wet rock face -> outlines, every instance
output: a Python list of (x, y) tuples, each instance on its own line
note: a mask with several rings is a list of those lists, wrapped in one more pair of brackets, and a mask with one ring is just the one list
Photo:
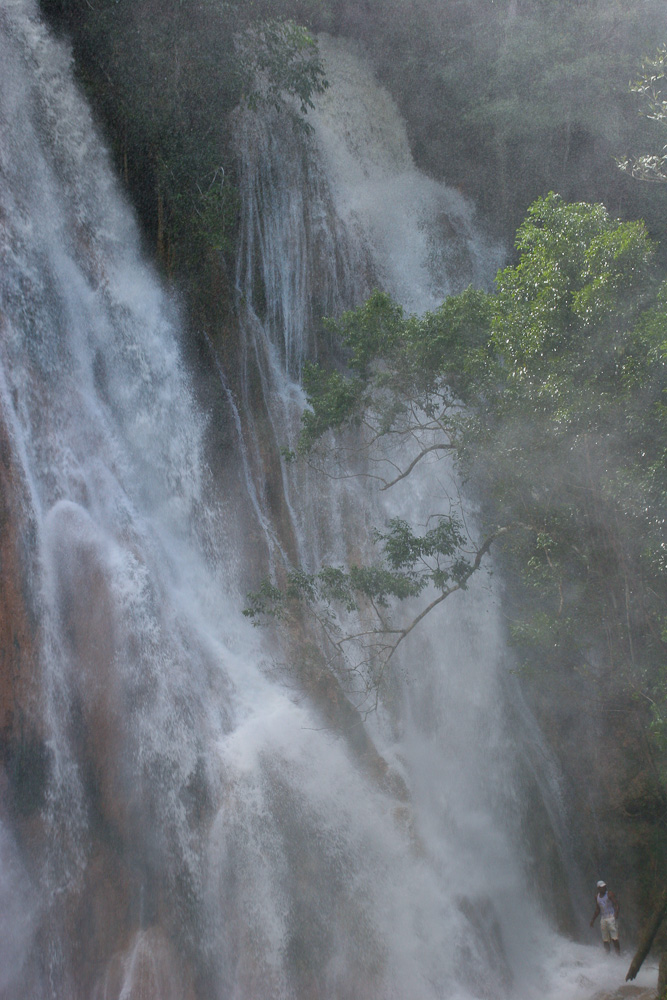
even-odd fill
[(37, 644), (38, 624), (31, 597), (30, 572), (34, 557), (34, 537), (28, 512), (27, 491), (11, 448), (6, 426), (0, 411), (0, 576), (2, 583), (0, 590), (0, 758), (5, 771), (6, 800), (13, 811), (21, 815), (31, 814), (42, 803), (48, 772), (48, 752), (42, 739), (35, 705), (38, 684), (37, 669)]
[(88, 789), (97, 811), (112, 828), (116, 837), (128, 837), (127, 796), (122, 774), (123, 750), (126, 740), (123, 699), (113, 669), (116, 651), (114, 607), (107, 570), (87, 513), (77, 505), (60, 502), (48, 515), (49, 557), (53, 565), (56, 602), (70, 673), (71, 696), (75, 709), (72, 736), (82, 768), (86, 771)]
[(72, 716), (73, 745), (88, 797), (87, 832), (81, 876), (66, 892), (50, 895), (44, 881), (49, 850), (48, 794), (54, 771), (53, 755), (47, 744), (41, 656), (41, 626), (31, 576), (37, 553), (27, 489), (0, 412), (0, 901), (5, 919), (0, 958), (0, 993), (9, 1000), (41, 994), (50, 927), (56, 921), (63, 951), (75, 957), (76, 968), (70, 968), (67, 959), (49, 972), (63, 995), (75, 1000), (190, 1000), (196, 995), (183, 958), (161, 928), (158, 912), (148, 912), (141, 894), (145, 878), (138, 873), (141, 862), (132, 852), (134, 818), (122, 766), (125, 737), (124, 706), (112, 670), (116, 647), (114, 610), (105, 567), (94, 544), (86, 544), (85, 533), (68, 533), (66, 520), (86, 515), (63, 509), (56, 534), (59, 548), (55, 583), (74, 700)]
[(137, 932), (127, 947), (114, 955), (92, 995), (93, 1000), (138, 1000), (194, 1000), (195, 994), (193, 986), (183, 974), (182, 965), (166, 937), (157, 928)]
[[(564, 776), (572, 856), (584, 896), (577, 899), (579, 934), (587, 934), (586, 926), (594, 907), (595, 884), (600, 877), (605, 879), (620, 901), (622, 945), (635, 939), (664, 885), (662, 875), (667, 845), (663, 831), (667, 807), (647, 734), (650, 718), (643, 703), (630, 700), (626, 691), (609, 679), (606, 684), (564, 673), (561, 677), (540, 677), (529, 689), (532, 705)], [(662, 931), (657, 943), (662, 946)]]
[(0, 947), (0, 996), (11, 998), (30, 994), (30, 989), (25, 977), (25, 963), (37, 930), (38, 894), (26, 866), (25, 845), (39, 842), (41, 835), (39, 812), (45, 801), (51, 762), (41, 726), (38, 708), (38, 659), (39, 625), (32, 598), (31, 573), (35, 555), (34, 532), (30, 517), (26, 486), (11, 446), (8, 430), (0, 407), (0, 908), (3, 932)]

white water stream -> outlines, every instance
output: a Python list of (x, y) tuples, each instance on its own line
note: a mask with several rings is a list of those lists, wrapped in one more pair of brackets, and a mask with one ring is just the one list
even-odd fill
[[(0, 296), (0, 414), (19, 473), (31, 612), (39, 635), (39, 695), (28, 707), (47, 762), (45, 783), (32, 810), (15, 808), (9, 763), (0, 808), (0, 996), (7, 1000), (311, 1000), (429, 1000), (510, 997), (578, 1000), (619, 979), (619, 968), (602, 964), (598, 951), (557, 937), (526, 874), (520, 746), (506, 710), (502, 637), (493, 592), (485, 578), (408, 642), (387, 704), (366, 721), (366, 731), (410, 795), (405, 803), (361, 765), (350, 736), (331, 727), (288, 670), (274, 670), (275, 652), (243, 618), (242, 568), (251, 559), (241, 517), (218, 492), (205, 462), (206, 425), (181, 358), (178, 313), (140, 253), (138, 234), (72, 79), (68, 55), (39, 24), (34, 3), (16, 0), (0, 9)], [(352, 304), (378, 281), (414, 308), (427, 308), (469, 280), (487, 280), (498, 258), (478, 235), (464, 202), (414, 170), (397, 112), (353, 50), (326, 41), (331, 89), (313, 117), (310, 160), (284, 122), (239, 123), (239, 154), (246, 160), (243, 252), (238, 274), (246, 364), (258, 370), (275, 442), (292, 441), (302, 400), (296, 377), (320, 315)], [(297, 470), (281, 474), (297, 552), (309, 564), (344, 558), (382, 508), (363, 482), (332, 486)], [(229, 431), (238, 435), (250, 513), (266, 530), (267, 561), (276, 567), (285, 555), (262, 478), (260, 429), (250, 413), (247, 381), (235, 404)], [(389, 502), (386, 513), (408, 508), (418, 520), (443, 488), (452, 488), (451, 470), (439, 462)], [(557, 822), (559, 790), (544, 761), (542, 784)], [(253, 282), (263, 274), (262, 308)], [(538, 742), (527, 716), (521, 725)]]

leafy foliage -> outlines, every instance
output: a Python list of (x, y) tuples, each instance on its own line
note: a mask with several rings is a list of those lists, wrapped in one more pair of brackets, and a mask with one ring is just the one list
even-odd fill
[(648, 691), (666, 651), (658, 637), (658, 623), (665, 600), (664, 578), (656, 570), (664, 542), (665, 438), (664, 404), (667, 385), (663, 330), (667, 321), (664, 296), (654, 265), (654, 249), (642, 224), (614, 221), (601, 205), (567, 204), (553, 195), (534, 204), (517, 237), (520, 263), (499, 273), (488, 355), (499, 374), (498, 391), (482, 411), (467, 443), (467, 457), (490, 511), (502, 510), (506, 521), (523, 520), (533, 531), (512, 536), (506, 551), (507, 562), (522, 581), (513, 636), (524, 643), (527, 656), (546, 664), (567, 661), (573, 668), (598, 670)]
[[(157, 12), (153, 0), (135, 0), (131, 3), (103, 0), (93, 5), (83, 0), (41, 0), (46, 14), (72, 36), (79, 74), (108, 133), (122, 175), (132, 195), (144, 227), (168, 271), (195, 283), (202, 280), (202, 263), (217, 256), (220, 267), (233, 267), (236, 244), (239, 199), (235, 175), (235, 159), (230, 143), (229, 115), (242, 102), (254, 109), (267, 102), (290, 113), (298, 124), (312, 104), (312, 97), (327, 86), (314, 36), (289, 16), (290, 3), (281, 3), (282, 15), (275, 17), (275, 4), (226, 2), (205, 5), (194, 0), (165, 0)], [(305, 13), (309, 3), (290, 5)]]
[(278, 110), (284, 110), (286, 98), (294, 97), (298, 102), (301, 114), (306, 114), (309, 108), (313, 108), (312, 95), (324, 92), (327, 85), (315, 38), (306, 28), (288, 19), (271, 19), (246, 28), (236, 35), (236, 54), (245, 102), (253, 111), (263, 103), (270, 103)]
[[(326, 324), (334, 337), (344, 348), (348, 371), (330, 370), (311, 362), (304, 368), (304, 384), (310, 409), (304, 413), (299, 449), (301, 455), (323, 450), (326, 461), (331, 452), (320, 444), (326, 431), (348, 427), (364, 427), (369, 448), (373, 448), (381, 437), (412, 438), (417, 434), (423, 446), (415, 456), (417, 462), (432, 450), (454, 450), (464, 420), (459, 397), (465, 394), (468, 358), (483, 345), (488, 335), (489, 297), (483, 292), (470, 288), (460, 296), (447, 299), (437, 311), (421, 317), (404, 315), (403, 310), (384, 293), (376, 290), (360, 309), (344, 313), (338, 321)], [(386, 489), (397, 479), (390, 473), (382, 482)]]
[[(315, 574), (296, 568), (289, 571), (283, 586), (278, 586), (267, 579), (263, 580), (258, 590), (247, 595), (247, 605), (243, 613), (257, 625), (273, 622), (290, 623), (305, 609), (319, 626), (324, 647), (329, 650), (331, 669), (355, 677), (361, 685), (355, 692), (364, 699), (378, 697), (385, 669), (399, 645), (428, 612), (454, 592), (464, 589), (490, 546), (490, 539), (477, 550), (465, 549), (468, 539), (461, 521), (454, 515), (434, 517), (435, 525), (419, 535), (403, 518), (392, 518), (384, 532), (377, 531), (374, 536), (380, 550), (380, 560), (374, 565), (352, 565), (348, 568), (324, 566)], [(407, 625), (395, 625), (391, 613), (392, 602), (420, 597), (427, 589), (431, 590), (430, 600)]]
[(418, 596), (431, 583), (443, 592), (451, 586), (464, 587), (470, 575), (472, 562), (460, 554), (465, 539), (460, 522), (453, 516), (437, 518), (437, 525), (420, 535), (415, 534), (409, 524), (401, 518), (391, 519), (386, 532), (376, 532), (376, 541), (381, 544), (383, 562), (374, 566), (353, 565), (347, 570), (326, 566), (314, 575), (296, 569), (289, 573), (286, 587), (282, 590), (266, 582), (257, 592), (249, 595), (249, 605), (243, 613), (248, 617), (257, 618), (262, 616), (284, 618), (288, 601), (297, 600), (313, 601), (322, 600), (329, 604), (340, 603), (349, 611), (359, 610), (360, 601), (368, 600), (385, 609), (391, 596), (400, 599)]

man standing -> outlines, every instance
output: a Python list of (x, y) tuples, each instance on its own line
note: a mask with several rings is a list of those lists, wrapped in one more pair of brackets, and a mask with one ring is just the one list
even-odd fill
[(610, 941), (613, 942), (616, 953), (620, 955), (620, 946), (616, 921), (620, 910), (619, 904), (613, 893), (609, 891), (604, 881), (598, 881), (597, 885), (596, 902), (595, 910), (590, 922), (592, 928), (596, 919), (600, 914), (600, 929), (605, 950), (610, 953)]

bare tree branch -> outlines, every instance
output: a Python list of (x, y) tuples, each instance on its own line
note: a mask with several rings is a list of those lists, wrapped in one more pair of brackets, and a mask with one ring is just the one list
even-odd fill
[(420, 453), (412, 460), (405, 470), (392, 480), (381, 487), (382, 491), (390, 488), (400, 481), (408, 476), (419, 462), (429, 453), (438, 450), (453, 450), (456, 446), (451, 443), (438, 443), (422, 449)]

